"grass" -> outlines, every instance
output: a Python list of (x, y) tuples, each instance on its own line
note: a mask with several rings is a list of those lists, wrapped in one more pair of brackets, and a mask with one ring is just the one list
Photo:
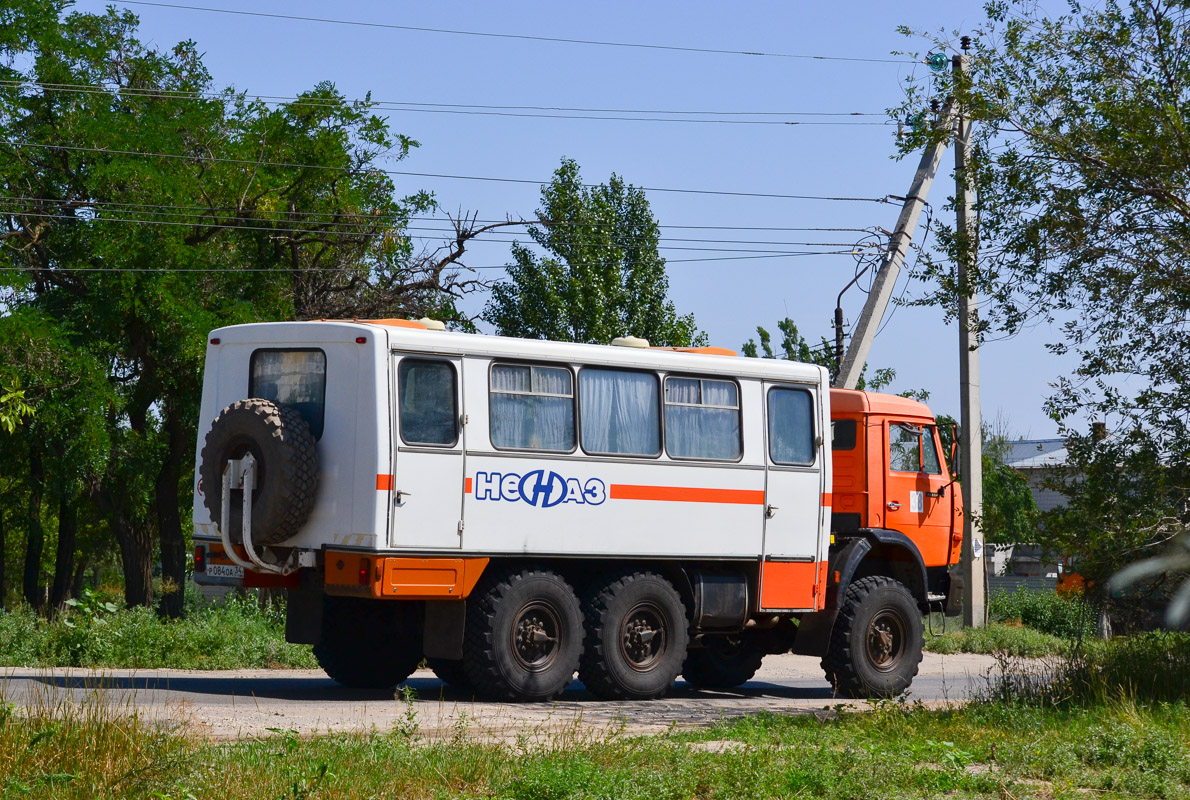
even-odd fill
[[(948, 633), (939, 637), (926, 635), (926, 650), (940, 653), (970, 653), (985, 654), (1004, 653), (1014, 657), (1036, 658), (1068, 655), (1080, 642), (1083, 647), (1094, 647), (1096, 616), (1090, 605), (1080, 596), (1063, 595), (1052, 592), (1031, 592), (1022, 587), (1011, 593), (997, 592), (992, 594), (989, 604), (989, 623), (985, 628), (963, 629), (956, 620), (948, 620)], [(941, 617), (935, 613), (933, 619), (935, 631), (940, 630)]]
[[(22, 715), (0, 704), (0, 796), (38, 798), (157, 798), (163, 800), (265, 798), (508, 798), (512, 800), (820, 797), (825, 798), (918, 797), (1074, 798), (1099, 797), (1190, 798), (1190, 710), (1183, 702), (1151, 701), (1134, 688), (1105, 701), (1055, 703), (1034, 693), (1006, 703), (987, 699), (962, 708), (941, 711), (892, 702), (877, 703), (859, 713), (759, 714), (696, 731), (651, 737), (582, 734), (577, 728), (548, 736), (525, 736), (513, 742), (486, 742), (462, 724), (445, 740), (422, 739), (415, 725), (402, 720), (390, 732), (307, 738), (282, 730), (267, 738), (229, 743), (206, 742), (184, 729), (165, 730), (109, 707), (93, 694), (80, 705), (39, 702)], [(1157, 641), (1151, 648), (1112, 656), (1134, 667), (1167, 663)]]
[(92, 597), (53, 620), (44, 620), (26, 608), (0, 613), (0, 667), (28, 666), (66, 667), (217, 669), (254, 668), (316, 668), (310, 647), (285, 643), (283, 615), (260, 610), (254, 599), (233, 599), (223, 606), (203, 605), (194, 608), (183, 620), (161, 621), (150, 608), (120, 608)]

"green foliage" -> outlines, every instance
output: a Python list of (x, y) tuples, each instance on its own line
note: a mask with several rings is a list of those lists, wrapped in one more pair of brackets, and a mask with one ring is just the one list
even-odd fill
[(1040, 632), (1071, 640), (1090, 639), (1096, 635), (1096, 610), (1079, 594), (1062, 594), (1050, 591), (1031, 591), (1019, 586), (1014, 592), (993, 592), (988, 608), (990, 619), (1001, 622), (1018, 622)]
[(692, 315), (679, 315), (669, 298), (664, 259), (658, 254), (659, 229), (643, 190), (624, 183), (615, 173), (606, 184), (584, 187), (577, 162), (564, 158), (550, 183), (542, 187), (538, 224), (529, 227), (530, 238), (546, 253), (542, 256), (518, 242), (512, 246), (514, 264), (507, 266), (508, 278), (495, 284), (482, 318), (494, 326), (498, 334), (525, 338), (607, 344), (614, 338), (627, 335), (642, 337), (659, 346), (686, 346), (706, 344), (705, 334), (698, 331)]
[[(369, 100), (349, 101), (329, 83), (318, 84), (291, 102), (269, 105), (213, 83), (194, 41), (163, 49), (138, 39), (136, 15), (113, 7), (99, 13), (69, 12), (69, 2), (21, 0), (0, 9), (0, 193), (0, 369), (0, 386), (18, 385), (37, 415), (20, 414), (14, 427), (11, 392), (0, 403), (0, 429), (15, 428), (0, 454), (0, 468), (15, 481), (5, 492), (27, 508), (25, 594), (31, 603), (42, 595), (42, 545), (58, 541), (65, 550), (54, 564), (55, 603), (70, 584), (77, 554), (86, 563), (118, 545), (129, 603), (149, 603), (155, 562), (172, 585), (184, 581), (192, 444), (195, 440), (207, 330), (229, 324), (276, 319), (458, 315), (454, 301), (477, 286), (451, 269), (475, 231), (461, 226), (444, 252), (417, 252), (405, 230), (410, 215), (432, 209), (434, 199), (423, 191), (400, 199), (390, 176), (377, 166), (405, 158), (418, 143), (390, 131)], [(78, 531), (54, 532), (52, 523), (78, 518)], [(163, 597), (162, 611), (180, 613), (177, 593)]]
[[(780, 356), (776, 354), (772, 345), (772, 334), (762, 326), (757, 326), (757, 333), (760, 340), (759, 347), (754, 339), (750, 339), (741, 346), (741, 352), (746, 357), (778, 358), (825, 367), (828, 371), (829, 377), (832, 382), (838, 371), (833, 344), (822, 338), (818, 346), (812, 347), (799, 330), (795, 322), (787, 316), (776, 324), (782, 335)], [(878, 368), (871, 377), (867, 376), (866, 362), (858, 379), (856, 389), (864, 391), (880, 392), (889, 386), (896, 377), (896, 370), (890, 367)], [(929, 391), (922, 389), (912, 389), (899, 393), (903, 396), (910, 397), (924, 403), (929, 399)]]
[(0, 613), (0, 666), (214, 669), (317, 667), (308, 647), (285, 643), (283, 613), (261, 611), (255, 598), (232, 598), (223, 606), (204, 605), (191, 612), (185, 620), (164, 621), (146, 607), (118, 608), (99, 594), (87, 592), (53, 620), (42, 619), (26, 608)]
[[(1070, 640), (1021, 625), (996, 622), (977, 628), (964, 628), (959, 626), (955, 620), (948, 620), (948, 630), (943, 636), (926, 636), (926, 651), (944, 654), (969, 653), (989, 655), (1002, 654), (1018, 658), (1038, 658), (1064, 655), (1070, 651), (1072, 644)], [(941, 632), (941, 621), (935, 618), (935, 631)]]
[(20, 384), (15, 381), (0, 389), (0, 430), (12, 435), (23, 418), (30, 417), (35, 413), (35, 409), (26, 400), (24, 391), (19, 388)]
[(985, 451), (982, 456), (983, 502), (982, 531), (986, 541), (1004, 543), (1030, 543), (1038, 540), (1038, 510), (1028, 482), (1021, 473), (1005, 464), (990, 452)]

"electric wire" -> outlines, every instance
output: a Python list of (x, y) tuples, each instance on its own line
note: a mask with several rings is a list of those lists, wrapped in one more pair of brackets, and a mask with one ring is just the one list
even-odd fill
[(119, 0), (126, 5), (131, 5), (197, 11), (263, 18), (297, 21), (464, 36), (609, 47), (721, 55), (870, 63), (911, 64), (919, 61), (911, 59), (900, 59), (765, 52), (642, 43), (620, 42), (524, 34), (517, 34), (404, 25), (376, 22), (295, 15), (157, 2), (149, 0)]
[[(29, 142), (14, 141), (3, 143), (14, 148), (40, 148), (73, 152), (89, 152), (110, 155), (124, 155), (210, 163), (222, 163), (246, 165), (257, 167), (274, 167), (345, 172), (351, 172), (351, 168), (320, 165), (227, 158), (221, 157), (162, 153)], [(818, 201), (891, 203), (889, 196), (876, 198), (865, 197), (805, 195), (664, 187), (633, 186), (643, 191), (704, 195)], [(548, 181), (528, 179), (481, 176), (474, 176), (381, 169), (372, 166), (366, 171), (401, 176), (520, 184), (545, 185)], [(599, 184), (581, 184), (586, 188), (598, 188)]]
[[(109, 87), (96, 85), (62, 84), (12, 80), (0, 81), (0, 85), (14, 88), (37, 87), (47, 91), (80, 94), (159, 99), (191, 99), (232, 102), (242, 96), (269, 105), (289, 105), (293, 107), (340, 108), (347, 104), (364, 103), (368, 108), (392, 112), (426, 113), (520, 118), (668, 123), (785, 126), (855, 126), (888, 127), (897, 123), (887, 119), (875, 122), (852, 120), (792, 120), (687, 118), (700, 113), (708, 116), (794, 116), (839, 117), (882, 116), (868, 112), (703, 112), (685, 111), (588, 109), (578, 108), (424, 103), (286, 96), (174, 90), (144, 89), (133, 87)], [(674, 117), (648, 116), (644, 114), (668, 114)]]
[[(15, 201), (57, 204), (64, 204), (74, 207), (91, 207), (99, 205), (123, 208), (150, 209), (165, 209), (171, 211), (216, 212), (220, 210), (209, 206), (133, 203), (117, 201), (74, 200), (18, 195), (12, 195), (0, 199)], [(657, 228), (685, 230), (719, 230), (797, 232), (841, 232), (871, 234), (878, 232), (874, 228), (834, 227), (742, 226), (658, 224)], [(616, 222), (599, 222), (560, 220), (547, 223), (539, 219), (529, 220), (488, 219), (475, 217), (466, 220), (473, 224), (496, 224), (511, 223), (515, 226), (579, 227), (592, 228), (615, 226)], [(279, 210), (262, 212), (296, 218), (321, 217), (374, 220), (383, 219), (385, 215), (346, 212)], [(413, 215), (406, 217), (397, 213), (398, 220), (428, 222), (453, 223), (454, 219)]]

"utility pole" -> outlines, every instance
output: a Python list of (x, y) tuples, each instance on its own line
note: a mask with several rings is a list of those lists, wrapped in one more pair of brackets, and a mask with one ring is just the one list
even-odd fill
[[(923, 154), (890, 240), (888, 250), (874, 278), (871, 290), (833, 384), (837, 388), (855, 389), (867, 358), (874, 338), (888, 306), (929, 191), (946, 148), (946, 137), (942, 137), (928, 146)], [(952, 101), (947, 101), (935, 125), (951, 125)], [(836, 348), (841, 351), (841, 308), (836, 309)]]
[[(971, 183), (967, 172), (971, 140), (971, 123), (965, 108), (959, 103), (958, 110), (955, 155), (956, 198), (956, 221), (960, 247), (957, 263), (960, 394), (960, 470), (964, 512), (964, 533), (960, 558), (964, 583), (963, 596), (964, 626), (981, 627), (986, 624), (984, 554), (981, 528), (982, 512), (982, 431), (978, 342), (979, 321), (977, 296), (971, 281), (977, 253), (976, 233), (974, 229)], [(952, 68), (956, 87), (963, 87), (968, 71), (970, 38), (965, 36), (961, 40), (963, 53), (952, 57)]]

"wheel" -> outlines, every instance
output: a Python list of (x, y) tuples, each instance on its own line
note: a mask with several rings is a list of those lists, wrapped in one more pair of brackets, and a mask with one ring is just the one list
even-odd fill
[[(204, 504), (216, 525), (221, 523), (223, 473), (227, 462), (251, 453), (256, 461), (252, 509), (252, 540), (255, 545), (276, 544), (294, 536), (306, 522), (313, 508), (318, 482), (318, 460), (315, 440), (306, 422), (294, 408), (257, 398), (238, 401), (224, 408), (216, 418), (206, 436), (200, 458), (200, 470)], [(242, 543), (242, 494), (237, 490), (232, 492), (232, 506), (229, 510), (229, 526), (235, 533), (235, 543)]]
[(313, 653), (326, 674), (340, 684), (352, 688), (388, 688), (403, 682), (414, 672), (422, 658), (422, 611), (418, 604), (408, 602), (325, 596), (322, 631), (319, 643), (314, 646)]
[(845, 593), (822, 666), (828, 678), (840, 693), (856, 698), (896, 696), (908, 688), (918, 670), (924, 647), (922, 616), (912, 595), (904, 585), (888, 576), (870, 576), (851, 583)]
[(731, 689), (749, 681), (761, 666), (765, 651), (737, 637), (727, 636), (707, 636), (703, 648), (689, 651), (682, 674), (686, 681), (698, 688), (709, 689)]
[(462, 660), (452, 659), (426, 658), (427, 664), (437, 677), (445, 684), (454, 689), (470, 689), (471, 685), (466, 676)]
[(684, 604), (675, 589), (665, 578), (653, 573), (639, 572), (615, 578), (593, 589), (584, 603), (587, 631), (583, 658), (580, 664), (579, 677), (591, 692), (602, 698), (643, 700), (660, 697), (670, 689), (686, 658), (689, 624)]
[(579, 604), (572, 588), (562, 577), (550, 570), (530, 569), (486, 573), (470, 597), (465, 629), (463, 668), (465, 676), (481, 695), (492, 699), (542, 701), (556, 697), (569, 685), (577, 668), (582, 649), (582, 617)]

